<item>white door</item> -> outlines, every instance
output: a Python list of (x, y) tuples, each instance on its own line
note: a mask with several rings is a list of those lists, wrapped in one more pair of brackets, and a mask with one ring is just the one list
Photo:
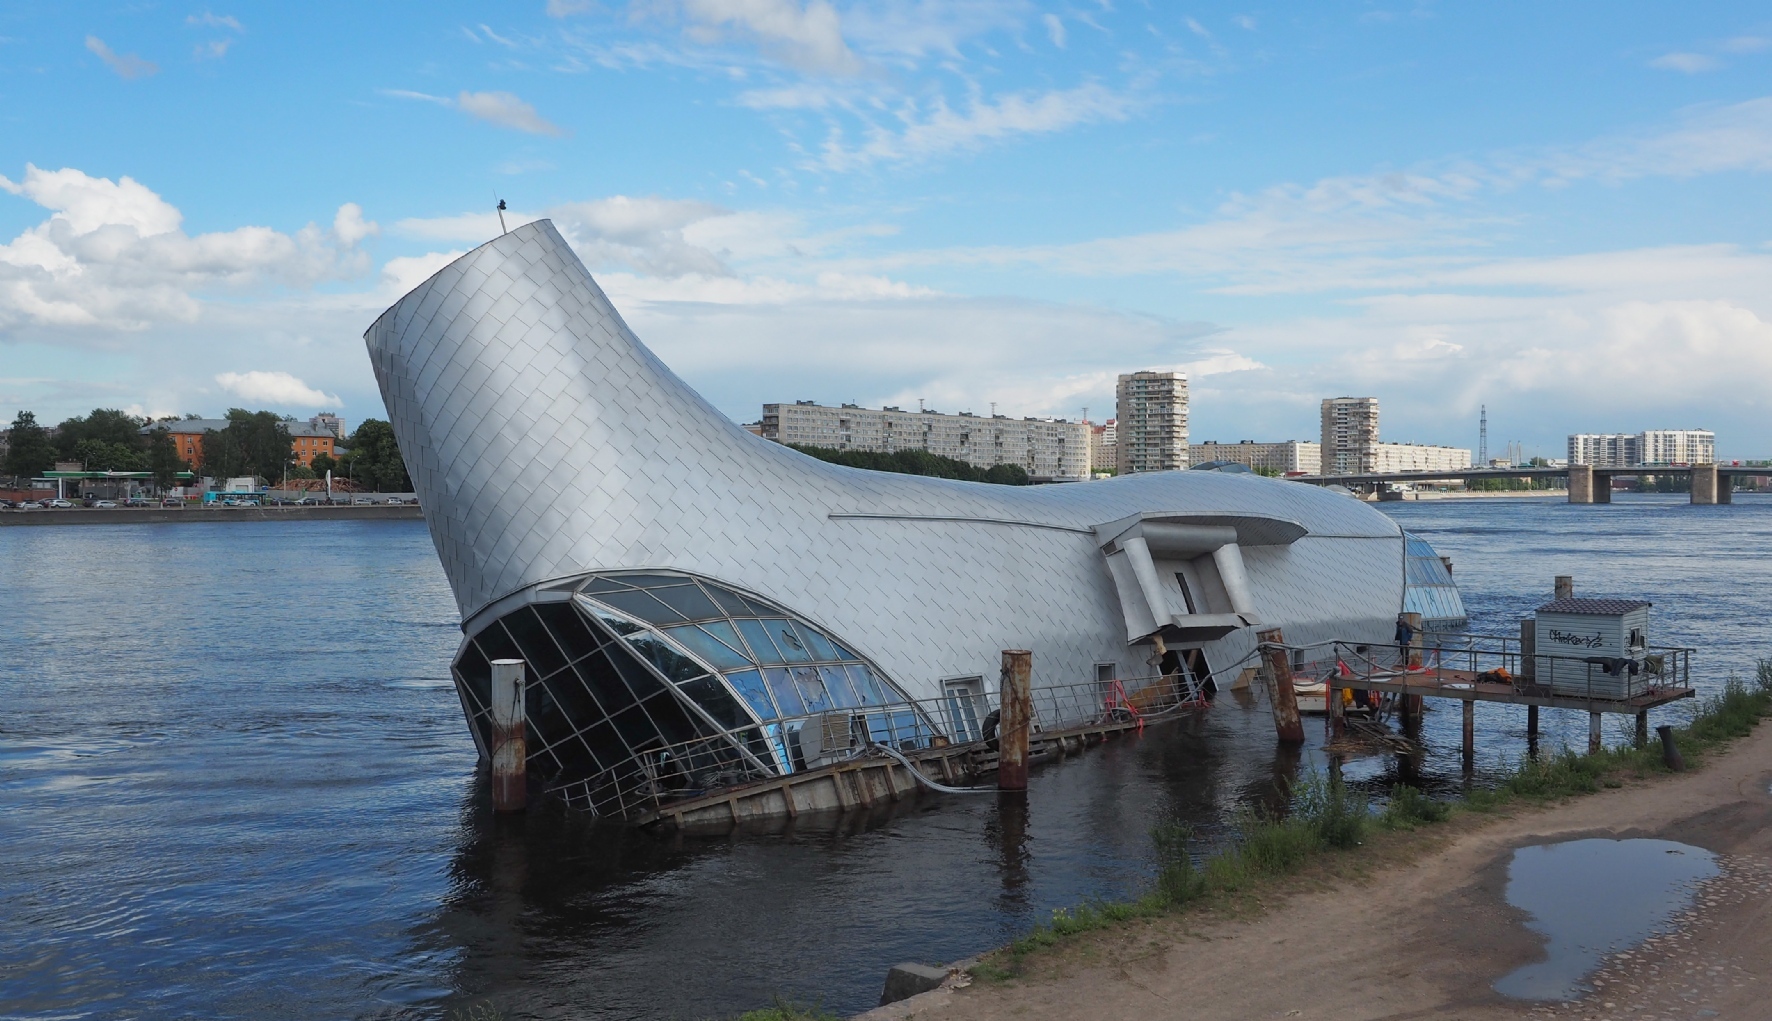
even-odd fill
[(965, 743), (982, 739), (981, 714), (980, 707), (983, 689), (982, 678), (964, 678), (943, 681), (945, 707), (954, 743)]

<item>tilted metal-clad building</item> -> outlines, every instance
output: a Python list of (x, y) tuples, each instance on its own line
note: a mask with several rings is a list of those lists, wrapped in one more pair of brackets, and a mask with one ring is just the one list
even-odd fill
[(1390, 518), (1342, 494), (1248, 475), (1166, 471), (1073, 485), (1010, 487), (876, 473), (823, 463), (749, 433), (719, 414), (637, 340), (554, 227), (537, 220), (455, 260), (386, 311), (365, 334), (373, 367), (464, 624), (453, 674), (476, 741), (487, 748), (488, 660), (518, 656), (528, 663), (529, 765), (570, 802), (602, 812), (625, 812), (636, 795), (676, 784), (704, 788), (814, 767), (828, 758), (831, 716), (841, 713), (862, 737), (896, 745), (969, 739), (995, 686), (1001, 649), (1032, 649), (1035, 688), (1146, 676), (1153, 635), (1200, 654), (1213, 672), (1247, 663), (1257, 627), (1283, 626), (1288, 641), (1387, 641), (1405, 596), (1405, 538)]

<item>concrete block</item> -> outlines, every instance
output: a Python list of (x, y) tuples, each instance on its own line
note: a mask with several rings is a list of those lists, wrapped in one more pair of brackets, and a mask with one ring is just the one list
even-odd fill
[(879, 1003), (883, 1006), (926, 992), (939, 988), (949, 975), (948, 969), (910, 963), (903, 963), (895, 966), (889, 971)]

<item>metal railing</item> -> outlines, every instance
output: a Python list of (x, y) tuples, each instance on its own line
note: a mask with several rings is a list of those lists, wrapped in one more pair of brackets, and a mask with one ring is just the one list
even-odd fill
[[(1504, 678), (1521, 695), (1557, 696), (1597, 703), (1617, 703), (1662, 690), (1691, 688), (1691, 655), (1698, 650), (1689, 647), (1645, 646), (1629, 657), (1586, 656), (1535, 649), (1532, 655), (1524, 656), (1520, 639), (1514, 636), (1424, 632), (1420, 647), (1406, 652), (1396, 645), (1334, 641), (1304, 646), (1284, 646), (1295, 656), (1304, 653), (1303, 666), (1294, 665), (1294, 672), (1331, 684), (1338, 677), (1367, 681), (1429, 680), (1436, 685), (1468, 683), (1475, 677)], [(1419, 656), (1419, 667), (1407, 666), (1408, 658)]]
[[(769, 721), (641, 751), (621, 764), (592, 776), (551, 784), (548, 789), (569, 804), (605, 816), (631, 816), (723, 789), (768, 781), (866, 756), (874, 745), (905, 753), (973, 745), (986, 740), (993, 698), (983, 693), (951, 692), (938, 697), (825, 711)], [(1077, 729), (1093, 725), (1135, 723), (1206, 705), (1197, 684), (1185, 674), (1128, 678), (1032, 688), (1035, 733)]]

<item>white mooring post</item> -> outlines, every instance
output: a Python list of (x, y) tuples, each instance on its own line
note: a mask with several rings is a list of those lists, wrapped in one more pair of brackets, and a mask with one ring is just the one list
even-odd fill
[(491, 755), (493, 807), (497, 812), (517, 812), (526, 809), (525, 662), (520, 659), (492, 660), (490, 690), (492, 729)]

